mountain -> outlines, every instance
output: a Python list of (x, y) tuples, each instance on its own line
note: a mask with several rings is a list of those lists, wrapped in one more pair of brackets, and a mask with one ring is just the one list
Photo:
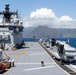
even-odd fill
[(76, 29), (70, 29), (60, 28), (58, 29), (54, 28), (50, 28), (47, 26), (37, 26), (39, 27), (34, 27), (24, 28), (23, 37), (25, 38), (29, 38), (27, 37), (33, 38), (33, 36), (36, 36), (36, 38), (47, 38), (49, 36), (51, 38), (69, 38), (67, 37), (71, 38), (75, 38), (76, 36)]
[(27, 35), (35, 29), (35, 27), (27, 27), (29, 28), (24, 28), (23, 31), (23, 38), (26, 38), (31, 37)]
[[(34, 29), (26, 35), (29, 37), (37, 36), (35, 37), (40, 38), (47, 38), (47, 36), (52, 37), (50, 38), (55, 37), (62, 37), (61, 31), (60, 33), (57, 29), (46, 27), (48, 26), (39, 26), (35, 28)], [(26, 34), (26, 33), (25, 32), (25, 34)]]
[(63, 37), (68, 38), (66, 37), (72, 38), (76, 38), (76, 29), (60, 29), (60, 31), (63, 35)]

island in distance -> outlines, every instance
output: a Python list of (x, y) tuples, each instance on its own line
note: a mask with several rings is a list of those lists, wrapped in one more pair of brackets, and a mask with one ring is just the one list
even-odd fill
[(38, 38), (43, 38), (49, 36), (51, 38), (55, 37), (56, 38), (75, 38), (76, 36), (76, 29), (62, 28), (50, 28), (47, 26), (40, 26), (40, 25), (37, 27), (32, 27), (24, 28), (23, 33), (23, 38), (29, 38), (27, 37), (33, 38), (31, 37), (36, 36)]

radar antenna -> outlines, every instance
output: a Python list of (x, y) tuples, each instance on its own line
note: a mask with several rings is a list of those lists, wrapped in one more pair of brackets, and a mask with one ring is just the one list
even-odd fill
[(9, 4), (6, 4), (5, 7), (5, 11), (0, 12), (0, 15), (3, 15), (3, 20), (7, 23), (9, 23), (11, 21), (11, 17), (12, 15), (16, 15), (18, 18), (18, 10), (15, 12), (13, 12), (9, 11), (10, 7), (9, 9)]

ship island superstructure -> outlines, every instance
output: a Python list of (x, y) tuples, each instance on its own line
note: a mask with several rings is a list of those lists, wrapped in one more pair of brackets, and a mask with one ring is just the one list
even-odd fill
[(0, 15), (2, 15), (2, 18), (0, 24), (0, 44), (4, 50), (8, 50), (10, 46), (11, 47), (15, 47), (18, 48), (22, 46), (23, 42), (22, 37), (23, 28), (23, 24), (22, 20), (18, 17), (18, 11), (14, 12), (10, 11), (9, 8), (9, 4), (6, 4), (5, 6), (5, 10), (1, 12), (0, 11)]

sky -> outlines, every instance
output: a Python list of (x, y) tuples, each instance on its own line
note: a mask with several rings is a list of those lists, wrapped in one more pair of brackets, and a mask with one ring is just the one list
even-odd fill
[(20, 15), (22, 19), (24, 24), (24, 27), (38, 27), (36, 26), (41, 25), (45, 26), (43, 25), (53, 28), (76, 28), (76, 0), (0, 0), (0, 11), (3, 11), (5, 7), (5, 4), (10, 4), (10, 8), (13, 12), (14, 11), (18, 10), (19, 12), (19, 17)]

